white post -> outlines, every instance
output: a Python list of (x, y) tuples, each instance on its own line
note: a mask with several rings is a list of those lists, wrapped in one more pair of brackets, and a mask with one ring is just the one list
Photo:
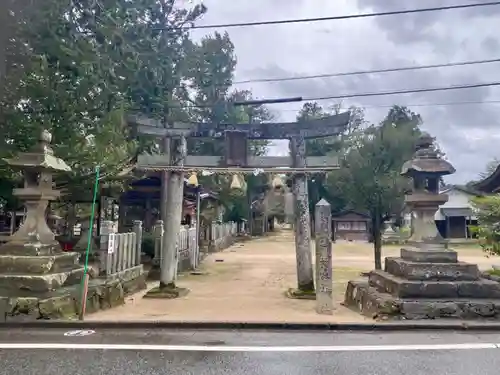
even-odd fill
[(100, 231), (100, 240), (99, 263), (99, 276), (106, 276), (111, 274), (111, 256), (112, 252), (108, 252), (109, 238), (113, 231), (113, 221), (102, 221)]

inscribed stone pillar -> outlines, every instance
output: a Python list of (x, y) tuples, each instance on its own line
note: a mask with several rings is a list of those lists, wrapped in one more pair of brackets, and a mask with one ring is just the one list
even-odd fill
[(331, 206), (326, 200), (322, 199), (315, 205), (315, 242), (316, 264), (316, 310), (318, 314), (331, 314), (333, 309), (332, 288), (332, 256), (331, 233)]
[[(180, 230), (180, 226), (182, 215), (184, 176), (184, 172), (172, 171), (168, 179), (168, 184), (166, 190), (166, 202), (162, 202), (165, 206), (165, 217), (164, 221), (165, 231), (163, 239), (162, 252), (163, 252), (161, 268), (160, 287), (175, 287), (176, 272), (178, 259), (177, 254), (177, 248), (178, 234)], [(186, 137), (181, 137), (180, 140), (172, 153), (172, 160), (176, 161), (176, 165), (182, 166), (187, 152)]]
[[(310, 220), (309, 205), (307, 182), (307, 176), (301, 173), (294, 175), (293, 185), (294, 205), (294, 218), (295, 240), (297, 269), (298, 289), (304, 291), (314, 291), (314, 286), (311, 247)], [(302, 137), (293, 137), (290, 141), (290, 150), (294, 163), (294, 167), (301, 168), (305, 167), (306, 161), (305, 139)]]

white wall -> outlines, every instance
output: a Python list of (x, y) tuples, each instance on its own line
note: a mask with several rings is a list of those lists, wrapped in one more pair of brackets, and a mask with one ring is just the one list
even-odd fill
[[(452, 189), (443, 193), (448, 194), (448, 201), (444, 204), (438, 208), (473, 208), (469, 200), (474, 196), (461, 191), (456, 189)], [(411, 221), (411, 214), (407, 213), (404, 216), (405, 225), (410, 225)], [(435, 220), (445, 220), (445, 216), (441, 214), (440, 210), (438, 210), (435, 215)], [(470, 219), (474, 220), (477, 218), (473, 215)]]
[[(441, 208), (473, 208), (469, 200), (474, 196), (453, 188), (451, 190), (443, 192), (448, 195), (448, 201), (444, 204), (439, 207)], [(441, 214), (440, 210), (438, 210), (435, 215), (435, 220), (445, 220), (445, 216)], [(473, 215), (472, 219), (474, 220), (476, 219)]]

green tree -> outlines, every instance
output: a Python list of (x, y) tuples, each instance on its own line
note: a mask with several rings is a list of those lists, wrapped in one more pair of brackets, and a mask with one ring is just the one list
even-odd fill
[(496, 195), (491, 196), (477, 197), (472, 199), (473, 205), (477, 219), (479, 225), (471, 227), (472, 232), (478, 235), (480, 245), (485, 253), (488, 255), (500, 255), (500, 196)]
[[(82, 186), (91, 181), (85, 178), (97, 163), (110, 174), (116, 173), (134, 155), (137, 144), (128, 139), (127, 128), (123, 121), (125, 111), (136, 111), (170, 121), (180, 118), (187, 119), (187, 114), (179, 107), (185, 91), (182, 82), (186, 69), (186, 54), (189, 35), (184, 26), (192, 23), (207, 9), (203, 6), (195, 6), (191, 9), (176, 8), (174, 0), (145, 0), (139, 3), (126, 0), (87, 0), (79, 1), (53, 0), (39, 4), (36, 14), (23, 14), (23, 21), (15, 35), (16, 59), (8, 66), (1, 103), (3, 110), (0, 145), (2, 157), (24, 150), (34, 143), (42, 127), (50, 130), (54, 136), (54, 147), (56, 154), (66, 160), (73, 168), (72, 178)], [(4, 166), (0, 173), (0, 178), (11, 182), (13, 176)]]
[[(348, 109), (351, 114), (350, 121), (345, 132), (337, 136), (318, 139), (307, 140), (306, 147), (307, 156), (320, 156), (335, 155), (339, 156), (344, 150), (349, 148), (349, 144), (354, 138), (357, 133), (361, 131), (364, 124), (364, 114), (362, 109), (357, 107), (352, 106)], [(332, 190), (327, 188), (326, 181), (327, 175), (323, 173), (319, 173), (311, 176), (308, 180), (309, 202), (310, 213), (313, 214), (315, 205), (321, 198), (325, 198), (331, 205), (333, 211), (339, 211), (343, 209), (347, 203), (344, 196), (340, 194), (335, 194)], [(310, 120), (322, 118), (341, 113), (342, 109), (341, 103), (326, 109), (316, 102), (308, 102), (303, 105), (296, 118), (297, 122), (304, 122)]]
[[(270, 120), (271, 116), (267, 108), (261, 105), (253, 106), (237, 106), (233, 103), (252, 100), (252, 93), (247, 90), (230, 90), (232, 84), (236, 62), (234, 46), (227, 33), (221, 34), (216, 32), (212, 35), (207, 35), (198, 43), (190, 42), (188, 56), (189, 78), (189, 87), (194, 93), (189, 100), (192, 105), (190, 114), (193, 121), (220, 123), (235, 123), (254, 122), (259, 123)], [(227, 217), (233, 220), (237, 220), (248, 217), (248, 197), (240, 191), (230, 189), (232, 176), (214, 175), (201, 177), (200, 182), (206, 187), (217, 193), (226, 207)], [(205, 140), (191, 139), (188, 143), (189, 151), (194, 154), (224, 156), (225, 148), (224, 140)], [(261, 141), (250, 141), (250, 155), (262, 155), (266, 152), (267, 142)], [(251, 195), (259, 178), (252, 176), (246, 176), (246, 187)]]
[(346, 152), (346, 156), (341, 169), (330, 174), (328, 181), (328, 186), (333, 192), (337, 191), (346, 201), (351, 208), (370, 213), (371, 221), (371, 229), (374, 246), (374, 252), (375, 268), (381, 269), (381, 232), (383, 228), (383, 221), (390, 217), (401, 213), (403, 206), (403, 198), (408, 185), (408, 180), (400, 175), (402, 164), (411, 158), (415, 149), (415, 144), (420, 134), (419, 126), (422, 121), (419, 115), (414, 113), (405, 107), (394, 106), (380, 124), (367, 127), (364, 132), (359, 134)]
[[(107, 95), (108, 73), (99, 62), (103, 55), (98, 51), (93, 38), (88, 36), (85, 29), (80, 28), (82, 22), (71, 16), (76, 13), (74, 4), (67, 1), (56, 0), (37, 4), (37, 13), (26, 13), (11, 43), (15, 45), (17, 54), (8, 63), (4, 89), (0, 105), (3, 109), (1, 128), (1, 153), (3, 157), (28, 149), (37, 139), (42, 128), (50, 130), (54, 137), (54, 149), (57, 155), (65, 159), (73, 167), (73, 176), (87, 175), (98, 162), (104, 166), (118, 164), (129, 152), (129, 142), (125, 139), (122, 122), (123, 102), (118, 103), (107, 108), (103, 96)], [(4, 179), (13, 179), (11, 171), (4, 167), (1, 172)], [(110, 26), (103, 21), (100, 25), (103, 29)]]

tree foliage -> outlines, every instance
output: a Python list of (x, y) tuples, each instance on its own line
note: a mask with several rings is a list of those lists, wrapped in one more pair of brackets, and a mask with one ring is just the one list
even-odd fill
[(472, 199), (473, 208), (479, 225), (469, 228), (478, 236), (482, 249), (489, 255), (500, 255), (500, 196), (496, 195), (491, 196), (477, 197)]
[[(206, 36), (199, 42), (190, 42), (189, 47), (190, 60), (187, 81), (187, 85), (195, 93), (188, 99), (192, 107), (190, 113), (194, 121), (221, 123), (239, 123), (252, 122), (259, 123), (271, 120), (272, 116), (267, 108), (263, 105), (251, 106), (235, 106), (234, 102), (242, 102), (254, 99), (250, 90), (231, 90), (236, 64), (236, 57), (234, 51), (234, 46), (227, 33), (223, 34), (216, 33)], [(217, 193), (221, 201), (226, 206), (227, 217), (233, 220), (239, 220), (248, 216), (247, 196), (241, 191), (230, 189), (232, 176), (217, 175), (201, 176), (200, 181), (203, 186)], [(225, 145), (223, 139), (205, 140), (190, 139), (187, 147), (192, 154), (224, 156)], [(261, 155), (265, 153), (268, 143), (264, 141), (251, 141), (249, 146), (251, 155)], [(252, 176), (247, 176), (245, 185), (251, 195), (256, 186), (256, 178)]]
[(343, 198), (348, 208), (368, 213), (372, 221), (371, 225), (372, 237), (374, 245), (375, 268), (381, 268), (381, 232), (383, 228), (383, 221), (392, 216), (401, 214), (404, 204), (404, 195), (408, 185), (408, 180), (400, 175), (403, 163), (411, 158), (414, 152), (417, 139), (421, 133), (419, 127), (422, 121), (419, 115), (404, 107), (394, 106), (380, 124), (371, 125), (356, 133), (344, 149), (345, 155), (341, 169), (330, 174), (327, 183), (332, 195), (336, 195)]
[[(333, 155), (341, 157), (341, 155), (348, 146), (349, 142), (356, 138), (353, 136), (362, 130), (364, 123), (364, 114), (362, 109), (357, 107), (350, 107), (351, 117), (345, 132), (337, 136), (328, 137), (320, 139), (313, 139), (307, 140), (306, 147), (306, 152), (307, 156), (320, 156)], [(338, 194), (332, 194), (326, 183), (326, 174), (322, 173), (318, 173), (308, 179), (309, 203), (310, 213), (313, 214), (315, 204), (322, 198), (327, 199), (331, 205), (334, 211), (339, 211), (346, 206), (346, 202), (343, 196)], [(341, 104), (336, 105), (331, 108), (325, 108), (316, 102), (306, 102), (297, 115), (296, 120), (299, 122), (305, 122), (309, 120), (317, 119), (341, 113)]]
[[(16, 28), (9, 28), (7, 58), (2, 58), (0, 107), (2, 111), (0, 122), (0, 157), (6, 157), (29, 148), (35, 142), (43, 127), (53, 132), (54, 153), (69, 163), (74, 171), (64, 179), (71, 184), (86, 189), (90, 187), (92, 170), (97, 164), (110, 175), (117, 173), (143, 147), (157, 148), (156, 142), (140, 137), (138, 141), (130, 139), (127, 127), (123, 119), (126, 112), (139, 112), (164, 122), (187, 121), (243, 122), (248, 121), (264, 121), (270, 119), (269, 111), (262, 106), (248, 108), (231, 106), (232, 101), (252, 98), (250, 91), (230, 91), (236, 62), (233, 45), (227, 33), (208, 35), (197, 43), (192, 40), (186, 27), (194, 23), (207, 9), (202, 5), (188, 5), (181, 7), (173, 0), (143, 0), (137, 3), (126, 0), (83, 0), (79, 1), (57, 0), (42, 2), (38, 0), (8, 0), (14, 13), (9, 13), (9, 25), (15, 24)], [(17, 178), (6, 165), (0, 165), (0, 196), (8, 198)], [(192, 152), (221, 155), (224, 147), (219, 141), (201, 142), (201, 150), (190, 144)], [(251, 146), (254, 153), (263, 153), (266, 144), (258, 143)], [(2, 33), (1, 37), (4, 41), (8, 33)]]

